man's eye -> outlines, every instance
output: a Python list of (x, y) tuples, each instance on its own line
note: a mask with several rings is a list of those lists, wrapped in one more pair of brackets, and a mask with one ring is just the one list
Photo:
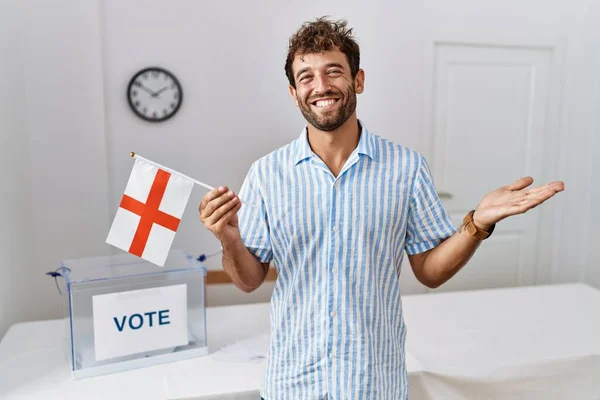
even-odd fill
[(310, 75), (305, 75), (300, 78), (300, 82), (308, 81), (311, 77)]
[(331, 70), (330, 69), (329, 74), (340, 74), (343, 73), (339, 70)]

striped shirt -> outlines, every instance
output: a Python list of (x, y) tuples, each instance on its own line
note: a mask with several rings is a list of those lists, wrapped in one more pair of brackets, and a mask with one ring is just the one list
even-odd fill
[(431, 249), (456, 231), (436, 193), (429, 168), (423, 156), (415, 151), (393, 143), (368, 131), (361, 121), (360, 141), (336, 178), (325, 164), (309, 147), (306, 126), (298, 139), (253, 162), (238, 195), (256, 207), (242, 207), (239, 212), (239, 224), (243, 243), (262, 262), (272, 262), (278, 273), (270, 308), (271, 336), (261, 396), (266, 399), (407, 399), (408, 385), (405, 363), (405, 346), (406, 328), (403, 317), (399, 286), (400, 268), (404, 253), (415, 254)]

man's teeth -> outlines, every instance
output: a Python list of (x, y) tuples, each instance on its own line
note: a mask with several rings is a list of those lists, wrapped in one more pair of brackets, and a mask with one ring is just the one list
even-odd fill
[(336, 100), (334, 99), (329, 99), (327, 100), (320, 100), (315, 103), (316, 106), (319, 107), (325, 107), (330, 105), (334, 103), (335, 103)]

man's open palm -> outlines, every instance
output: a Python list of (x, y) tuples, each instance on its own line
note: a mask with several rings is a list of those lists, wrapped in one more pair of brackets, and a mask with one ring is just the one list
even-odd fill
[(509, 185), (500, 188), (485, 195), (477, 207), (475, 214), (475, 224), (483, 229), (487, 229), (492, 225), (507, 217), (518, 214), (522, 214), (544, 202), (555, 195), (555, 194), (564, 190), (564, 182), (560, 181), (552, 182), (542, 186), (531, 188), (527, 188), (535, 181), (530, 177), (524, 177)]

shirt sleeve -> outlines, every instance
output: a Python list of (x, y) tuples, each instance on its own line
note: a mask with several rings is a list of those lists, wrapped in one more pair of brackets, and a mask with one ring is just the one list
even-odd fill
[(413, 187), (409, 209), (407, 233), (405, 247), (407, 254), (411, 255), (421, 253), (431, 249), (456, 232), (456, 229), (452, 222), (436, 192), (429, 167), (424, 157), (420, 155), (420, 162)]
[(243, 202), (242, 206), (238, 212), (239, 227), (241, 238), (243, 242), (250, 252), (258, 258), (261, 263), (269, 263), (272, 259), (272, 250), (271, 246), (269, 225), (263, 196), (261, 195), (259, 183), (257, 179), (256, 167), (254, 163), (249, 170), (240, 190), (238, 196)]

